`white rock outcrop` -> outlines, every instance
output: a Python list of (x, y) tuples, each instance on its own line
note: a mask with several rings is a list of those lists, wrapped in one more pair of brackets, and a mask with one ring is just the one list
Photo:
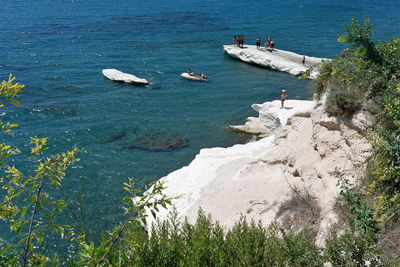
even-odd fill
[(106, 69), (102, 70), (102, 72), (105, 77), (113, 81), (120, 82), (128, 83), (136, 85), (147, 85), (150, 83), (145, 79), (139, 78), (134, 75), (121, 72), (121, 71), (114, 69)]
[[(283, 50), (275, 49), (271, 52), (264, 49), (257, 49), (256, 46), (246, 45), (243, 49), (232, 45), (224, 45), (223, 48), (225, 53), (232, 57), (247, 63), (254, 64), (272, 69), (289, 73), (296, 76), (300, 75), (309, 70), (310, 74), (309, 79), (315, 79), (319, 74), (319, 70), (318, 65), (326, 58), (319, 58), (306, 56)], [(305, 59), (305, 63), (303, 64), (303, 59)]]
[(245, 133), (259, 137), (264, 137), (268, 136), (271, 132), (264, 124), (259, 118), (253, 117), (248, 117), (244, 125), (231, 125), (227, 127), (230, 129), (238, 132), (242, 132)]
[(275, 134), (286, 124), (288, 119), (293, 116), (297, 116), (310, 117), (314, 105), (314, 101), (296, 100), (286, 100), (284, 110), (281, 109), (281, 102), (277, 100), (270, 102), (266, 102), (262, 104), (253, 104), (251, 107), (260, 114), (258, 118), (252, 117), (247, 117), (245, 125), (232, 125), (227, 128), (237, 131), (243, 132), (260, 137), (267, 136), (272, 133)]
[[(264, 118), (268, 125), (272, 125), (276, 134), (251, 143), (224, 148), (203, 149), (189, 165), (169, 174), (164, 178), (168, 187), (165, 192), (168, 196), (183, 195), (182, 197), (173, 201), (181, 218), (186, 217), (194, 223), (200, 206), (206, 213), (210, 213), (224, 227), (231, 227), (243, 214), (249, 219), (260, 220), (265, 226), (276, 220), (285, 220), (277, 215), (283, 203), (291, 198), (295, 192), (306, 191), (315, 198), (320, 209), (318, 241), (321, 243), (332, 225), (337, 219), (334, 209), (338, 194), (337, 179), (334, 173), (338, 168), (354, 182), (361, 174), (367, 160), (371, 154), (371, 147), (361, 134), (366, 130), (348, 126), (352, 124), (363, 125), (352, 122), (336, 120), (325, 115), (323, 102), (288, 100), (285, 104), (293, 109), (279, 109), (280, 101), (267, 102), (253, 107), (260, 112), (260, 118)], [(157, 218), (166, 219), (169, 211), (161, 208)], [(150, 218), (148, 223), (154, 222)]]

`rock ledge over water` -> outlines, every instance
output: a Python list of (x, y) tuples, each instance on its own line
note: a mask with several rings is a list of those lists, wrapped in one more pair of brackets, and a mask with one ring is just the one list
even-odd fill
[[(264, 49), (257, 49), (256, 46), (246, 45), (243, 49), (232, 45), (224, 45), (223, 47), (225, 53), (232, 57), (240, 60), (244, 62), (261, 66), (288, 73), (293, 75), (298, 76), (308, 71), (310, 72), (309, 79), (315, 79), (319, 74), (319, 65), (322, 61), (327, 59), (300, 55), (292, 52), (276, 49), (271, 52)], [(304, 56), (305, 58), (305, 64), (302, 63)]]
[[(325, 98), (319, 101), (286, 101), (284, 105), (290, 109), (279, 109), (279, 100), (253, 106), (260, 114), (259, 118), (273, 134), (257, 141), (225, 148), (215, 148), (203, 149), (189, 165), (171, 173), (164, 178), (167, 186), (163, 193), (170, 196), (182, 195), (172, 202), (181, 218), (187, 217), (190, 222), (195, 222), (200, 206), (206, 214), (211, 214), (224, 228), (229, 228), (244, 215), (250, 220), (261, 221), (265, 226), (275, 221), (292, 226), (292, 222), (306, 220), (318, 231), (318, 244), (322, 244), (332, 225), (338, 221), (335, 211), (335, 205), (340, 189), (336, 186), (338, 178), (334, 174), (338, 167), (354, 183), (364, 172), (366, 162), (371, 155), (371, 146), (362, 136), (366, 131), (366, 114), (359, 114), (351, 120), (329, 117), (325, 112)], [(306, 200), (306, 206), (301, 208), (297, 204), (288, 208), (287, 203), (294, 203), (299, 195)], [(169, 210), (161, 208), (157, 214), (158, 219), (166, 220)], [(313, 216), (309, 218), (310, 208)]]

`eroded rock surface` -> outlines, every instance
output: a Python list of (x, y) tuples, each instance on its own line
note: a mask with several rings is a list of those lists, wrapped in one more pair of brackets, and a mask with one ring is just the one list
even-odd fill
[(144, 79), (134, 76), (136, 75), (124, 73), (118, 70), (114, 69), (105, 69), (101, 71), (105, 77), (113, 81), (119, 82), (128, 83), (136, 85), (147, 85), (150, 83), (145, 79)]
[[(318, 66), (322, 61), (327, 59), (306, 56), (283, 50), (275, 49), (271, 52), (263, 49), (257, 49), (256, 46), (246, 45), (243, 49), (232, 45), (224, 45), (223, 47), (225, 53), (232, 57), (240, 60), (244, 62), (261, 66), (284, 72), (286, 72), (296, 76), (300, 75), (307, 71), (310, 71), (309, 78), (314, 80), (319, 74), (319, 68)], [(304, 64), (302, 63), (304, 58)]]
[[(274, 122), (266, 124), (275, 127), (275, 135), (264, 138), (258, 141), (226, 148), (203, 149), (189, 165), (170, 174), (164, 178), (168, 187), (165, 192), (169, 195), (184, 195), (173, 202), (181, 217), (188, 217), (189, 221), (194, 222), (200, 207), (207, 213), (209, 213), (225, 227), (230, 227), (244, 214), (248, 219), (261, 220), (264, 225), (268, 225), (275, 220), (281, 221), (291, 217), (283, 216), (282, 207), (291, 201), (294, 194), (302, 194), (311, 196), (313, 206), (320, 216), (314, 220), (318, 231), (318, 241), (321, 245), (330, 227), (338, 220), (334, 210), (339, 191), (337, 184), (338, 179), (335, 173), (340, 171), (354, 182), (361, 175), (366, 162), (371, 155), (371, 147), (363, 136), (365, 123), (355, 121), (360, 115), (349, 121), (328, 117), (324, 111), (324, 102), (311, 102), (313, 109), (288, 114), (290, 110), (274, 109), (275, 101), (253, 107), (260, 112), (268, 107), (270, 111), (277, 112), (272, 118), (278, 119), (281, 125), (277, 128)], [(161, 219), (166, 218), (169, 210), (161, 209), (158, 215)], [(291, 106), (289, 100), (286, 106)]]

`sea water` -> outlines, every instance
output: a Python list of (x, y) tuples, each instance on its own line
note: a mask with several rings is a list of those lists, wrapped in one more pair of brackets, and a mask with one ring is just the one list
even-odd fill
[[(29, 152), (29, 136), (47, 137), (51, 153), (64, 151), (76, 145), (84, 151), (78, 156), (82, 159), (68, 174), (64, 182), (63, 191), (73, 210), (83, 209), (85, 225), (94, 233), (109, 228), (122, 218), (121, 204), (124, 193), (122, 186), (129, 176), (135, 178), (140, 188), (188, 164), (202, 148), (219, 146), (224, 147), (248, 141), (248, 137), (225, 129), (230, 124), (243, 124), (247, 116), (258, 116), (249, 105), (278, 99), (282, 88), (288, 90), (290, 99), (311, 99), (313, 82), (296, 78), (288, 74), (257, 67), (234, 60), (223, 54), (222, 45), (232, 43), (233, 34), (244, 35), (246, 43), (254, 44), (257, 37), (263, 42), (271, 35), (277, 48), (317, 57), (336, 57), (345, 46), (335, 41), (343, 31), (342, 25), (356, 15), (359, 19), (370, 17), (374, 25), (376, 39), (389, 39), (399, 34), (399, 6), (397, 0), (375, 1), (371, 0), (337, 1), (320, 0), (252, 1), (245, 0), (225, 1), (162, 0), (144, 1), (54, 0), (50, 1), (18, 0), (0, 0), (0, 79), (6, 79), (11, 72), (26, 86), (20, 100), (21, 107), (4, 109), (2, 120), (20, 124), (13, 138), (3, 137), (3, 141), (18, 146), (24, 154)], [(126, 148), (132, 140), (153, 135), (174, 134), (189, 142), (187, 147), (162, 152)], [(114, 68), (147, 79), (156, 85), (139, 87), (111, 82), (103, 77), (101, 69)], [(192, 82), (181, 79), (179, 75), (189, 68), (197, 73), (204, 72), (210, 77), (207, 83)], [(29, 171), (30, 165), (21, 154), (10, 162), (25, 171)]]

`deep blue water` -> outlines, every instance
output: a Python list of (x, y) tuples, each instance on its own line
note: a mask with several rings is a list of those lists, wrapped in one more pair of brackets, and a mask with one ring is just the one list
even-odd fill
[[(337, 1), (320, 0), (252, 1), (239, 0), (229, 1), (156, 0), (152, 1), (93, 1), (68, 1), (0, 0), (0, 79), (4, 79), (12, 72), (25, 87), (20, 108), (7, 109), (3, 120), (20, 124), (14, 139), (5, 141), (18, 145), (24, 152), (28, 150), (29, 136), (48, 137), (52, 153), (63, 151), (75, 145), (86, 151), (80, 155), (81, 161), (68, 175), (64, 190), (72, 203), (81, 194), (88, 227), (94, 230), (105, 229), (119, 220), (121, 214), (122, 184), (129, 177), (136, 178), (140, 187), (189, 163), (202, 147), (227, 146), (246, 141), (246, 137), (226, 130), (226, 125), (243, 123), (246, 117), (257, 114), (249, 108), (251, 104), (277, 99), (281, 88), (286, 88), (292, 99), (310, 99), (313, 82), (301, 80), (286, 74), (249, 65), (231, 59), (223, 54), (222, 45), (231, 42), (233, 34), (243, 34), (248, 42), (253, 43), (257, 36), (264, 40), (271, 35), (279, 48), (318, 57), (335, 57), (344, 47), (336, 42), (337, 36), (343, 32), (342, 27), (353, 15), (359, 18), (370, 17), (374, 25), (376, 39), (389, 39), (399, 34), (400, 24), (398, 17), (400, 10), (397, 0), (375, 1), (371, 0)], [(103, 141), (121, 133), (126, 133), (125, 141), (157, 133), (175, 133), (188, 140), (188, 147), (166, 152), (124, 149), (120, 139), (109, 143)], [(137, 87), (110, 82), (100, 74), (103, 68), (114, 68), (148, 79), (158, 86)], [(189, 67), (194, 71), (207, 73), (210, 81), (206, 83), (187, 82), (178, 76)], [(19, 156), (13, 163), (26, 170)]]

